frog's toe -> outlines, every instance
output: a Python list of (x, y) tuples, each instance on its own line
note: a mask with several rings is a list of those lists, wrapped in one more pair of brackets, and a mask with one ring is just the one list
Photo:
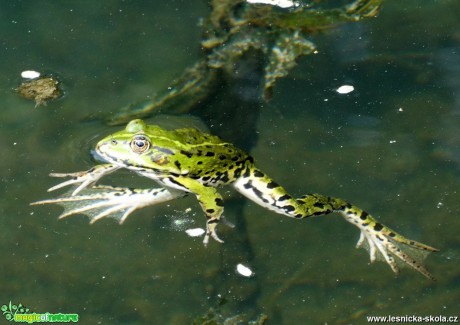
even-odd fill
[(220, 243), (224, 243), (224, 241), (220, 239), (215, 231), (211, 233), (212, 238), (218, 242)]
[(375, 262), (376, 258), (376, 246), (371, 238), (363, 232), (361, 232), (360, 235), (359, 239), (356, 245), (356, 248), (364, 248), (368, 250), (370, 255), (370, 259), (371, 263)]
[(388, 264), (389, 264), (393, 271), (397, 273), (397, 268), (394, 260), (391, 255), (389, 255), (386, 247), (387, 243), (387, 240), (379, 235), (374, 234), (370, 232), (361, 231), (360, 237), (356, 246), (358, 248), (362, 247), (368, 250), (370, 255), (370, 259), (371, 263), (377, 260), (377, 256), (384, 260)]
[[(73, 178), (71, 179), (66, 181), (58, 184), (52, 187), (47, 190), (49, 192), (51, 192), (58, 189), (65, 187), (69, 185), (74, 185), (72, 184), (80, 183), (80, 182), (77, 178)], [(65, 177), (63, 176), (55, 176), (59, 174), (50, 174), (50, 176), (57, 177)], [(60, 173), (59, 175), (61, 175)], [(63, 173), (62, 175), (64, 175)]]
[(48, 193), (49, 192), (71, 185), (80, 184), (72, 193), (71, 196), (75, 196), (83, 190), (91, 185), (96, 183), (100, 178), (120, 168), (121, 167), (111, 164), (101, 164), (103, 165), (98, 165), (86, 171), (83, 171), (71, 173), (50, 173), (49, 175), (52, 177), (56, 177), (60, 178), (71, 177), (71, 179), (58, 184), (48, 189)]
[(378, 259), (385, 261), (390, 267), (394, 273), (398, 274), (400, 270), (400, 266), (406, 265), (413, 268), (431, 280), (435, 280), (429, 271), (423, 266), (422, 261), (430, 251), (437, 251), (433, 248), (407, 239), (392, 231), (388, 231), (377, 233), (370, 231), (362, 230), (357, 246), (365, 248), (369, 251), (371, 263)]
[(206, 247), (209, 242), (209, 237), (211, 237), (215, 240), (220, 243), (224, 243), (224, 241), (219, 238), (215, 230), (215, 227), (211, 228), (208, 224), (208, 228), (204, 238), (203, 243)]
[(203, 243), (205, 247), (208, 245), (209, 241), (209, 235), (206, 233), (203, 240)]

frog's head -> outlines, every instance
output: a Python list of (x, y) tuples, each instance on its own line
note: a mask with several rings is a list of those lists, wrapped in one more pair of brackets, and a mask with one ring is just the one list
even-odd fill
[(96, 146), (96, 152), (104, 159), (108, 162), (127, 168), (136, 169), (143, 169), (160, 168), (169, 163), (168, 156), (173, 154), (172, 150), (166, 148), (161, 143), (165, 141), (164, 130), (156, 126), (148, 126), (139, 118), (128, 123), (124, 130), (114, 133), (100, 140)]

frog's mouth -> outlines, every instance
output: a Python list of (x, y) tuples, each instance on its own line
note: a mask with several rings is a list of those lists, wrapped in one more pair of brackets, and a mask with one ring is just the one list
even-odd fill
[(126, 166), (126, 163), (125, 165), (127, 159), (123, 159), (119, 157), (117, 157), (109, 153), (110, 151), (110, 147), (111, 141), (115, 141), (116, 140), (111, 140), (108, 142), (104, 141), (97, 144), (95, 150), (95, 154), (98, 158), (103, 160), (104, 162), (113, 163), (113, 164)]
[(99, 153), (96, 149), (91, 149), (90, 152), (91, 159), (96, 162), (105, 163), (107, 162), (105, 158), (100, 154)]

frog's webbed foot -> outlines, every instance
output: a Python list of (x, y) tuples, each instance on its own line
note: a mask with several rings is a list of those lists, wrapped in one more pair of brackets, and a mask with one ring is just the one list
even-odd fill
[(64, 207), (64, 212), (58, 217), (61, 219), (71, 215), (80, 214), (88, 215), (91, 224), (105, 217), (115, 218), (121, 225), (131, 213), (136, 210), (147, 206), (161, 203), (185, 195), (186, 193), (163, 188), (147, 189), (135, 189), (106, 186), (100, 186), (94, 186), (90, 188), (82, 188), (78, 196), (74, 195), (75, 191), (64, 194), (61, 198), (51, 199), (31, 203), (31, 205), (50, 204), (57, 204)]
[(81, 184), (72, 192), (71, 196), (74, 196), (80, 192), (84, 189), (98, 181), (101, 178), (106, 175), (111, 173), (120, 168), (120, 167), (113, 164), (101, 164), (94, 167), (86, 171), (77, 172), (71, 173), (50, 173), (50, 177), (71, 177), (71, 179), (56, 185), (48, 189), (48, 193), (66, 186), (76, 184)]
[(408, 239), (385, 226), (379, 223), (372, 217), (365, 212), (353, 206), (351, 206), (343, 211), (346, 220), (353, 224), (357, 225), (361, 232), (360, 237), (357, 243), (357, 248), (361, 247), (365, 248), (369, 251), (371, 263), (379, 259), (384, 260), (391, 268), (395, 273), (399, 273), (399, 266), (407, 265), (413, 268), (431, 280), (436, 280), (427, 269), (423, 266), (422, 262), (428, 253), (438, 251), (437, 249), (421, 243)]

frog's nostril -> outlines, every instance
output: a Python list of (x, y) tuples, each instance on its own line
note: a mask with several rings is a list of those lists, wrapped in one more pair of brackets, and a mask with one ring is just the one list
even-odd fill
[(111, 144), (113, 145), (117, 145), (117, 141), (115, 140), (111, 140)]

